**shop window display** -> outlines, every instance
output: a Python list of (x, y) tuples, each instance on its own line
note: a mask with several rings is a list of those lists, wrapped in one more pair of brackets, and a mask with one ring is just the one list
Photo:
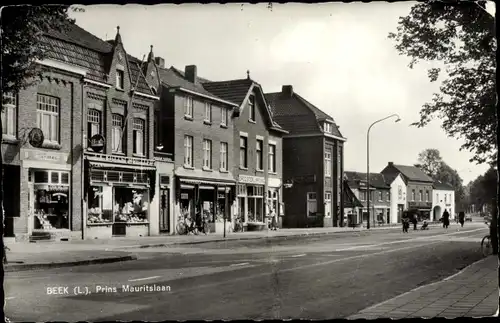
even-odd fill
[(113, 210), (115, 222), (122, 222), (135, 223), (146, 222), (148, 221), (149, 199), (148, 189), (140, 189), (124, 187), (115, 187), (115, 204)]
[(112, 186), (91, 186), (89, 193), (88, 204), (89, 208), (88, 213), (88, 223), (92, 224), (109, 223), (113, 223), (112, 200)]
[(56, 190), (50, 190), (44, 187), (42, 187), (35, 189), (35, 203), (34, 207), (35, 211), (34, 214), (35, 218), (34, 229), (42, 229), (46, 230), (51, 229), (68, 229), (69, 227), (68, 213), (69, 207), (68, 196), (69, 188), (59, 188)]

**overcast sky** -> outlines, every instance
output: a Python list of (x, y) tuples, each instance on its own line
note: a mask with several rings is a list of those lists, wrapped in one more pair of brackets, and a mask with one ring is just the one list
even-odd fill
[(252, 78), (261, 84), (265, 92), (279, 92), (282, 85), (292, 85), (295, 91), (334, 118), (347, 142), (345, 148), (345, 170), (366, 172), (366, 131), (372, 122), (394, 113), (400, 114), (402, 121), (396, 124), (390, 119), (373, 126), (370, 136), (370, 172), (379, 172), (390, 162), (411, 165), (415, 163), (419, 152), (427, 148), (437, 148), (450, 166), (458, 170), (466, 185), (488, 168), (469, 163), (471, 153), (459, 150), (463, 141), (448, 137), (440, 127), (439, 119), (423, 129), (408, 126), (418, 120), (420, 106), (431, 99), (432, 93), (438, 90), (438, 84), (429, 84), (425, 64), (418, 65), (412, 70), (408, 69), (409, 58), (398, 55), (391, 40), (387, 39), (388, 33), (396, 30), (398, 18), (408, 14), (413, 2), (374, 2), (369, 3), (293, 4), (273, 4), (272, 12), (265, 4), (156, 5), (152, 6), (131, 5), (119, 6), (109, 5), (85, 6), (85, 13), (75, 12), (71, 13), (77, 24), (102, 39), (114, 39), (118, 25), (125, 48), (129, 54), (141, 58), (149, 52), (150, 45), (154, 45), (154, 55), (165, 58), (166, 65), (184, 69), (185, 65), (197, 64), (199, 76), (214, 80), (245, 78), (248, 69)]

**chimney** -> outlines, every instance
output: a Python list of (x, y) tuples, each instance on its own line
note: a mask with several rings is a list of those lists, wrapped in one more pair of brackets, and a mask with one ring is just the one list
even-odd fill
[(293, 86), (291, 85), (283, 85), (282, 88), (282, 94), (289, 98), (291, 98), (293, 94)]
[(185, 78), (192, 83), (196, 83), (197, 81), (197, 69), (196, 65), (190, 65), (185, 67)]
[(395, 164), (392, 162), (388, 162), (389, 167), (390, 166), (393, 166)]
[(155, 57), (155, 62), (157, 66), (161, 68), (165, 68), (165, 62), (164, 58), (160, 57)]

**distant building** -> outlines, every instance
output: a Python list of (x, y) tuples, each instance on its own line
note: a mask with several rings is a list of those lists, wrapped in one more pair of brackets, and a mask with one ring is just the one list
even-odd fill
[(417, 167), (413, 166), (400, 165), (396, 165), (392, 162), (389, 162), (388, 164), (381, 172), (389, 183), (392, 183), (395, 178), (400, 174), (406, 185), (406, 192), (407, 210), (414, 213), (417, 213), (421, 219), (430, 219), (430, 215), (432, 208), (432, 193), (434, 180)]
[(450, 215), (450, 219), (454, 219), (456, 215), (455, 200), (455, 193), (454, 188), (450, 185), (439, 181), (435, 181), (433, 185), (433, 190), (432, 213), (432, 221), (438, 221), (446, 209)]
[[(391, 222), (390, 215), (391, 215), (390, 208), (390, 186), (387, 182), (383, 174), (377, 173), (370, 173), (370, 187), (368, 191), (367, 186), (367, 178), (366, 173), (348, 171), (344, 172), (349, 186), (355, 195), (363, 205), (362, 212), (363, 216), (361, 222), (366, 223), (368, 219), (368, 198), (370, 198), (370, 225), (386, 224)], [(344, 212), (348, 211), (350, 210), (344, 210)]]
[(391, 195), (390, 204), (390, 212), (391, 216), (390, 223), (401, 223), (403, 211), (407, 210), (407, 187), (403, 177), (400, 173), (395, 177), (386, 177), (386, 181), (390, 186)]

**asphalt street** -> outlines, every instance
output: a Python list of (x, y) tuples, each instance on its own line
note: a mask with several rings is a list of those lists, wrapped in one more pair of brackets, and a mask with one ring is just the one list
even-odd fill
[[(416, 287), (442, 279), (457, 272), (466, 266), (482, 258), (480, 247), (481, 238), (489, 232), (485, 224), (476, 222), (459, 229), (454, 223), (448, 230), (435, 227), (427, 231), (412, 231), (405, 235), (398, 229), (344, 233), (306, 238), (293, 238), (281, 241), (233, 241), (184, 246), (131, 250), (137, 253), (139, 260), (119, 263), (6, 273), (5, 283), (6, 301), (5, 313), (12, 321), (79, 321), (128, 320), (249, 319), (282, 319), (293, 318), (316, 319), (345, 318), (367, 307), (399, 295)], [(128, 286), (142, 286), (142, 290), (134, 292), (126, 290)], [(154, 286), (161, 291), (147, 291)], [(54, 294), (54, 286), (61, 294)]]

